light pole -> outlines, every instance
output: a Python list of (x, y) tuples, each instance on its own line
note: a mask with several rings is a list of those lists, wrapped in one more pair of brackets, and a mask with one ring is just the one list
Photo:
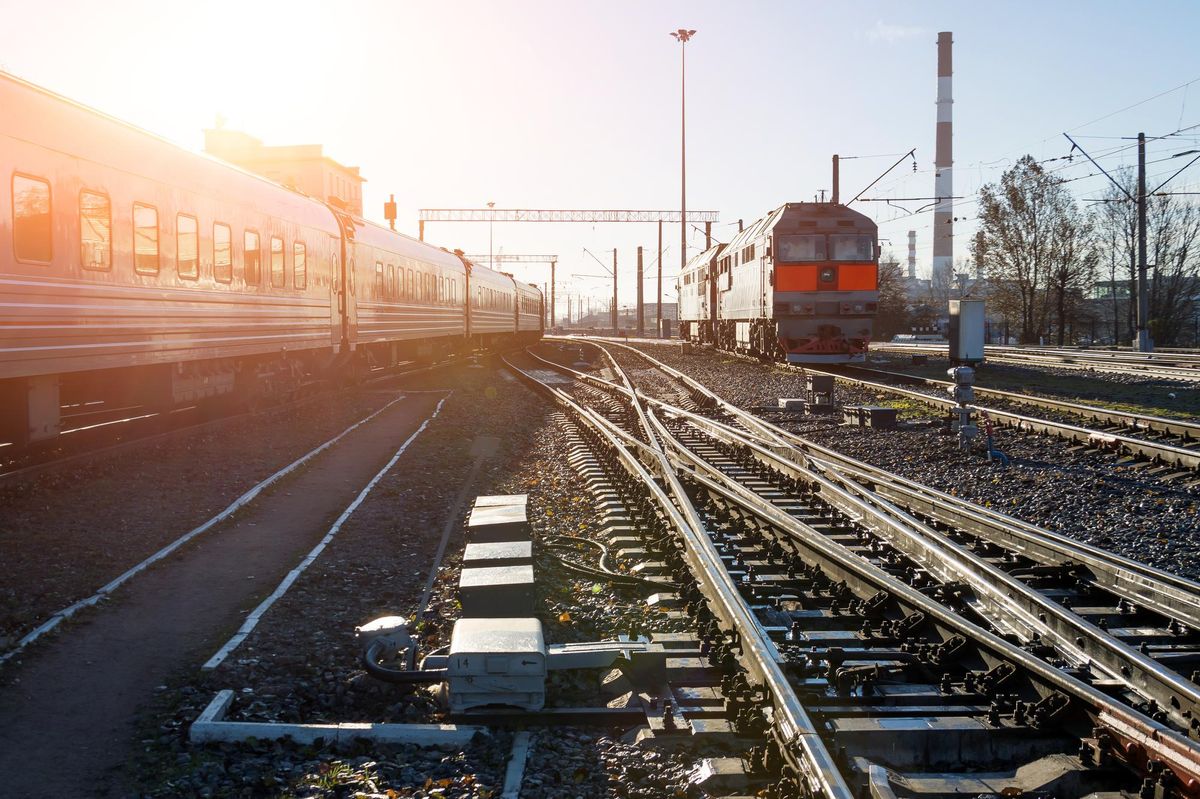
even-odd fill
[(669, 34), (681, 43), (681, 259), (680, 274), (686, 267), (687, 251), (686, 240), (687, 231), (686, 208), (686, 44), (697, 31), (682, 28)]
[(493, 202), (488, 202), (487, 205), (489, 209), (489, 268), (495, 270), (495, 265), (493, 253), (493, 233), (494, 211), (493, 211), (495, 203)]

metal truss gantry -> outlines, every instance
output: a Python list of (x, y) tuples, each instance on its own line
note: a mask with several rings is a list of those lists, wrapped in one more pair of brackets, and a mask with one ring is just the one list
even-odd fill
[[(661, 327), (662, 311), (662, 223), (680, 223), (684, 221), (684, 213), (679, 210), (590, 209), (502, 209), (486, 207), (482, 208), (469, 208), (419, 209), (419, 238), (424, 242), (425, 222), (540, 222), (577, 223), (614, 222), (618, 223), (639, 222), (656, 222), (658, 226), (658, 256), (657, 317)], [(686, 223), (705, 223), (706, 249), (712, 245), (712, 223), (719, 221), (719, 211), (686, 211)], [(637, 314), (639, 334), (643, 317), (641, 295), (641, 275), (639, 270)], [(614, 291), (614, 320), (617, 312), (616, 293), (617, 275), (614, 267), (613, 275)], [(553, 280), (552, 276), (551, 305), (553, 309)]]

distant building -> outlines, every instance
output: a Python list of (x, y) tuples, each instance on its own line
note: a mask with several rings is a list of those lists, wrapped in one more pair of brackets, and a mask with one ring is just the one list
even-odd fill
[(346, 166), (323, 154), (322, 145), (267, 146), (260, 140), (246, 133), (217, 127), (205, 130), (205, 152), (237, 166), (313, 197), (344, 208), (358, 216), (362, 215), (362, 183), (366, 181), (361, 175), (357, 166)]

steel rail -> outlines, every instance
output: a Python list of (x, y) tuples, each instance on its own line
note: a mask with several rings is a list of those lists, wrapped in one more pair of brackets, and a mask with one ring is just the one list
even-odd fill
[[(798, 469), (810, 469), (816, 452), (818, 467), (828, 462), (849, 472), (848, 478), (865, 478), (887, 502), (927, 512), (942, 523), (982, 534), (987, 540), (1016, 549), (1036, 562), (1084, 565), (1106, 582), (1100, 587), (1119, 597), (1151, 609), (1194, 629), (1200, 626), (1200, 585), (1195, 583), (969, 503), (860, 462), (782, 430), (719, 398), (705, 387), (688, 378), (687, 382), (756, 434), (757, 440), (741, 440), (745, 434), (717, 421), (678, 408), (671, 411), (715, 434), (758, 451), (762, 457), (787, 463)], [(1087, 647), (1085, 657), (1093, 657), (1133, 690), (1151, 697), (1184, 729), (1200, 709), (1200, 688), (1055, 602), (1024, 593), (1024, 612), (1035, 613), (1045, 626), (1053, 619), (1055, 629), (1048, 637), (1042, 629), (1038, 633), (1057, 642), (1064, 651), (1079, 651), (1075, 640), (1082, 637)], [(1016, 597), (1007, 574), (980, 561), (938, 532), (925, 528), (955, 552), (955, 556), (973, 562), (955, 578), (993, 594), (981, 581), (986, 574), (994, 585), (1004, 584), (1004, 592)], [(635, 348), (628, 348), (673, 377), (687, 377)], [(926, 551), (923, 560), (945, 573), (948, 555), (932, 557)], [(670, 408), (666, 403), (650, 400), (657, 407)]]
[[(1015, 403), (1056, 410), (1086, 418), (1095, 421), (1118, 425), (1126, 429), (1159, 433), (1178, 437), (1183, 439), (1200, 441), (1200, 423), (1142, 414), (1129, 413), (1048, 397), (1023, 394), (975, 385), (974, 392), (978, 395), (1010, 401)], [(845, 365), (838, 368), (847, 371), (881, 375), (914, 383), (948, 389), (954, 386), (952, 382), (892, 371), (854, 365)], [(841, 377), (840, 372), (832, 372), (836, 376)]]
[(673, 436), (655, 413), (658, 429), (673, 453), (677, 467), (690, 472), (689, 478), (710, 492), (742, 507), (777, 529), (781, 530), (842, 572), (855, 576), (922, 612), (942, 625), (959, 633), (1003, 659), (1020, 665), (1044, 684), (1071, 695), (1090, 708), (1099, 722), (1105, 722), (1110, 732), (1124, 740), (1135, 740), (1153, 752), (1153, 756), (1169, 766), (1185, 784), (1200, 784), (1200, 746), (1171, 728), (1119, 703), (1095, 688), (1069, 675), (998, 636), (968, 621), (951, 610), (814, 530), (797, 519), (758, 496), (691, 451)]
[(1200, 584), (1174, 574), (1040, 527), (946, 493), (863, 462), (778, 427), (727, 401), (690, 377), (633, 347), (626, 348), (716, 404), (724, 414), (737, 420), (764, 441), (784, 447), (775, 452), (785, 454), (792, 449), (838, 464), (859, 474), (876, 485), (882, 493), (902, 505), (937, 519), (940, 523), (970, 532), (1007, 548), (1013, 548), (1034, 560), (1056, 563), (1079, 563), (1108, 581), (1104, 588), (1127, 600), (1144, 606), (1195, 629), (1200, 629)]
[(971, 587), (979, 601), (974, 608), (999, 629), (1018, 633), (1026, 641), (1038, 638), (1052, 642), (1061, 655), (1078, 666), (1093, 661), (1112, 679), (1120, 682), (1145, 699), (1153, 699), (1182, 729), (1188, 729), (1191, 717), (1200, 715), (1200, 687), (1159, 663), (945, 536), (853, 480), (811, 458), (803, 465), (790, 460), (745, 435), (681, 409), (665, 408), (665, 412), (680, 418), (723, 443), (749, 448), (762, 463), (791, 477), (809, 481), (833, 507), (882, 538), (945, 583), (959, 582)]
[[(682, 552), (716, 616), (738, 637), (740, 662), (766, 690), (774, 707), (773, 719), (783, 751), (791, 755), (813, 794), (832, 799), (856, 799), (783, 671), (777, 651), (726, 570), (699, 517), (662, 449), (641, 443), (600, 416), (578, 405), (562, 391), (548, 387), (504, 358), (504, 362), (519, 375), (550, 392), (556, 401), (590, 424), (605, 438), (629, 473), (643, 484), (684, 540)], [(631, 446), (641, 449), (653, 461), (650, 469), (629, 451)], [(655, 481), (651, 469), (667, 483), (674, 500)]]
[[(1156, 364), (1152, 361), (1114, 363), (1111, 359), (1098, 359), (1073, 353), (1054, 354), (1049, 352), (1009, 350), (985, 347), (985, 357), (991, 361), (1029, 366), (1043, 366), (1151, 377), (1188, 382), (1200, 381), (1200, 367), (1179, 367)], [(932, 353), (941, 354), (947, 350), (947, 345), (941, 344), (924, 345), (916, 344), (898, 344), (882, 343), (871, 347), (875, 351), (925, 354)]]
[[(1183, 771), (1183, 775), (1188, 777), (1188, 779), (1195, 779), (1196, 772), (1195, 768), (1196, 762), (1196, 751), (1191, 743), (1186, 744), (1188, 751), (1181, 750), (1178, 746), (1179, 740), (1164, 742), (1164, 750), (1160, 753), (1174, 765), (1174, 767)], [(648, 401), (653, 404), (658, 408), (672, 408), (673, 413), (688, 416), (694, 419), (711, 426), (725, 428), (727, 432), (731, 434), (734, 439), (740, 438), (745, 439), (746, 437), (745, 433), (721, 424), (721, 422), (716, 422), (712, 420), (708, 420), (707, 417), (699, 416), (683, 409), (673, 408), (666, 404), (656, 401)], [(1127, 723), (1129, 710), (1120, 706), (1122, 705), (1114, 705), (1110, 704), (1105, 708), (1102, 706), (1100, 713), (1109, 719), (1114, 720), (1115, 725), (1123, 730), (1125, 735), (1131, 734), (1129, 729), (1135, 729)], [(757, 503), (758, 508), (770, 505), (753, 493), (743, 487), (737, 486), (737, 482), (733, 482), (733, 486), (743, 493), (743, 499), (749, 500), (751, 504)], [(769, 441), (765, 441), (761, 444), (756, 441), (752, 440), (749, 442), (760, 450), (760, 455), (765, 455), (770, 457), (775, 449), (775, 446), (770, 445)], [(656, 416), (654, 416), (655, 426), (659, 428), (660, 434), (660, 438), (667, 440), (668, 435), (670, 435), (670, 431), (667, 431), (666, 426), (661, 423)], [(831, 493), (841, 492), (845, 499), (850, 499), (852, 505), (854, 497), (851, 497), (852, 488), (848, 491), (844, 491), (844, 489), (835, 487), (833, 492), (826, 492), (827, 499)], [(779, 436), (770, 431), (769, 426), (762, 427), (764, 433), (768, 433), (768, 438), (772, 438), (778, 440)], [(685, 452), (687, 448), (681, 444), (674, 437), (670, 437), (673, 442), (672, 449), (676, 450), (681, 446)], [(1135, 738), (1142, 739), (1151, 739), (1155, 740), (1153, 733), (1135, 735)], [(724, 402), (707, 390), (704, 390), (704, 394), (715, 399), (720, 403), (724, 404)], [(712, 467), (708, 464), (710, 469), (714, 469), (722, 480), (728, 480), (723, 473), (722, 475), (719, 469)], [(841, 506), (843, 512), (850, 511), (852, 516), (854, 511), (853, 507), (846, 507), (845, 504)], [(1111, 713), (1115, 709), (1120, 713), (1126, 714), (1119, 719)], [(739, 420), (744, 420), (745, 412), (738, 409)], [(695, 456), (688, 452), (688, 455), (695, 458), (698, 463), (704, 463), (702, 458)], [(855, 555), (847, 552), (847, 557), (864, 562)], [(761, 426), (752, 421), (750, 426), (759, 427)], [(865, 510), (866, 506), (865, 505), (858, 507), (860, 511)], [(798, 523), (797, 519), (793, 519), (784, 513), (787, 518)], [(1157, 725), (1158, 722), (1147, 720), (1152, 725)], [(1188, 739), (1176, 736), (1177, 740), (1181, 738), (1184, 742)], [(1119, 642), (1114, 642), (1120, 647), (1125, 647)], [(1183, 758), (1176, 757), (1183, 751)], [(666, 367), (667, 373), (671, 373), (670, 367)], [(1151, 667), (1157, 667), (1157, 663), (1151, 663)], [(783, 513), (774, 508), (774, 506), (770, 506), (776, 512)], [(649, 359), (647, 355), (647, 360), (656, 363), (653, 359)], [(1128, 686), (1128, 681), (1123, 680)], [(1096, 632), (1103, 632), (1097, 629)], [(1060, 607), (1060, 611), (1065, 608)], [(1038, 621), (1043, 621), (1039, 617)], [(1169, 703), (1167, 707), (1172, 707)], [(638, 351), (634, 350), (635, 354)], [(643, 355), (642, 353), (637, 353)]]
[[(1021, 415), (1013, 412), (975, 404), (973, 407), (995, 419), (1002, 425), (1040, 433), (1122, 453), (1193, 470), (1200, 470), (1200, 451), (1109, 432), (1098, 431), (1065, 423)], [(831, 375), (841, 380), (910, 398), (932, 406), (948, 409), (959, 407), (953, 399), (934, 396), (927, 393), (820, 370), (805, 368), (810, 373)]]

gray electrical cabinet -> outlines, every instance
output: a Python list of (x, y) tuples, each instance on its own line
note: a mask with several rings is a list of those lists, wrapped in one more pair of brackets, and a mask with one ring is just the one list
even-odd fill
[(980, 299), (951, 299), (949, 303), (949, 357), (952, 363), (961, 364), (980, 364), (984, 359), (985, 331), (985, 302)]
[(546, 649), (541, 622), (535, 618), (462, 618), (455, 623), (451, 638), (449, 657), (446, 664), (450, 710), (456, 712), (489, 705), (506, 705), (533, 711), (541, 710), (545, 702), (545, 682), (547, 670)]

